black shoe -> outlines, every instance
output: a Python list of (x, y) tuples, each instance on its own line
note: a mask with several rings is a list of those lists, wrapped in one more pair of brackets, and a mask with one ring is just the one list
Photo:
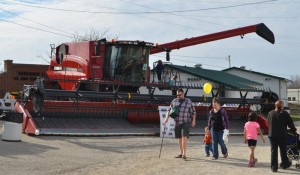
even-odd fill
[(273, 166), (271, 168), (272, 172), (277, 172), (278, 171), (278, 167), (276, 166), (277, 167)]
[(280, 163), (280, 168), (284, 168), (283, 163)]
[(182, 158), (182, 155), (180, 154), (176, 156), (174, 157), (176, 158)]
[(292, 164), (293, 163), (289, 161), (287, 165), (282, 168), (284, 169), (288, 169)]
[(228, 151), (226, 154), (225, 153), (223, 157), (226, 158), (228, 157)]

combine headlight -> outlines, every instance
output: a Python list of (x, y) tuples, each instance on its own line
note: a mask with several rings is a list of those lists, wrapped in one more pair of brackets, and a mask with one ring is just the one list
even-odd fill
[(36, 129), (35, 131), (35, 135), (39, 135), (40, 133), (39, 129)]

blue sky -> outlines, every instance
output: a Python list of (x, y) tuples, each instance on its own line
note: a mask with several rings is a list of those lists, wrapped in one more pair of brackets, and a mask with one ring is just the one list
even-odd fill
[[(247, 34), (243, 39), (236, 37), (207, 43), (171, 51), (171, 61), (175, 64), (191, 66), (195, 64), (202, 64), (203, 68), (221, 70), (229, 67), (229, 54), (231, 66), (244, 66), (248, 69), (290, 79), (292, 75), (299, 75), (300, 58), (300, 0), (247, 0), (243, 1), (237, 0), (170, 0), (166, 1), (150, 0), (139, 1), (135, 0), (48, 0), (41, 1), (27, 0), (20, 1), (14, 0), (1, 0), (0, 5), (0, 59), (1, 67), (4, 59), (12, 59), (16, 63), (26, 63), (47, 64), (51, 44), (58, 44), (72, 41), (72, 33), (84, 34), (92, 28), (101, 33), (108, 30), (107, 38), (115, 36), (123, 40), (141, 40), (160, 44), (182, 39), (199, 36), (260, 23), (265, 23), (275, 34), (275, 44), (270, 44), (255, 34)], [(165, 60), (165, 53), (151, 55), (150, 64), (159, 59)]]

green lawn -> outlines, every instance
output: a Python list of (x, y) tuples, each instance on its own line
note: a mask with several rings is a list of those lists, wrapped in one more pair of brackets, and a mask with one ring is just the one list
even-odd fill
[(300, 121), (300, 116), (298, 115), (291, 115), (291, 117), (293, 120), (294, 121)]

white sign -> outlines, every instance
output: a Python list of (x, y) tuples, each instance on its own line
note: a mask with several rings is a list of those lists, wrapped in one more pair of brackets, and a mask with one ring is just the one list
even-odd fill
[(164, 137), (169, 138), (175, 138), (175, 122), (173, 118), (169, 117), (168, 122), (165, 127), (164, 121), (166, 117), (167, 112), (169, 108), (169, 106), (158, 106), (158, 108), (160, 116), (160, 138), (161, 136), (162, 138), (164, 133)]
[(10, 93), (8, 92), (7, 91), (3, 99), (0, 99), (0, 109), (2, 110), (15, 111), (14, 104), (16, 103), (16, 99), (13, 99)]

